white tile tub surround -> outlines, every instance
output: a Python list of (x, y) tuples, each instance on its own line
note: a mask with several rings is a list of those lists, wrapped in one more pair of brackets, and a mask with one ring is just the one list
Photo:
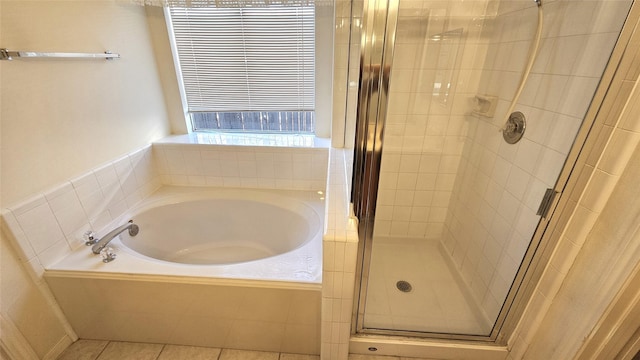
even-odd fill
[(39, 194), (18, 204), (2, 210), (2, 218), (13, 236), (20, 258), (39, 277), (43, 268), (51, 265), (67, 255), (73, 250), (84, 245), (83, 233), (91, 229), (99, 234), (109, 223), (160, 186), (160, 181), (153, 164), (151, 146), (145, 147), (69, 181), (43, 194)]
[(350, 172), (352, 164), (352, 150), (332, 148), (330, 156), (330, 169), (327, 190), (325, 226), (326, 230), (323, 240), (323, 276), (322, 299), (321, 350), (321, 359), (342, 360), (347, 359), (349, 351), (349, 343), (351, 327), (351, 320), (355, 281), (355, 273), (358, 237), (357, 232), (357, 220), (351, 215), (349, 190)]
[(294, 190), (307, 190), (324, 191), (326, 185), (329, 141), (311, 136), (300, 135), (218, 134), (193, 134), (172, 136), (153, 143), (154, 152), (163, 183), (167, 185), (210, 186)]

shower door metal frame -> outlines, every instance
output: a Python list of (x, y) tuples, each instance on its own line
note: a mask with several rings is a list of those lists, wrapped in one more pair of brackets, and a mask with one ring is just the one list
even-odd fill
[(359, 219), (358, 232), (360, 240), (358, 246), (358, 261), (356, 269), (356, 279), (360, 279), (360, 290), (356, 289), (354, 299), (354, 312), (352, 318), (352, 327), (359, 323), (358, 328), (351, 328), (355, 332), (362, 331), (362, 320), (365, 297), (362, 289), (366, 289), (368, 283), (373, 233), (382, 150), (382, 141), (389, 97), (389, 83), (392, 64), (399, 4), (399, 0), (365, 0), (363, 4), (362, 32), (361, 36), (358, 104), (356, 112), (356, 135), (354, 152), (352, 188), (351, 200), (354, 206), (354, 214)]
[[(508, 338), (514, 331), (559, 239), (558, 230), (564, 229), (576, 204), (575, 199), (571, 199), (569, 195), (582, 192), (586, 185), (574, 171), (577, 164), (585, 160), (598, 145), (593, 131), (602, 125), (604, 115), (599, 116), (606, 96), (616, 97), (615, 89), (609, 94), (610, 88), (626, 47), (629, 43), (640, 14), (640, 6), (637, 1), (632, 1), (628, 17), (624, 24), (576, 138), (554, 187), (557, 194), (551, 203), (548, 215), (540, 220), (509, 292), (490, 334), (486, 335), (474, 335), (363, 328), (364, 311), (373, 239), (373, 228), (382, 146), (382, 140), (388, 96), (390, 72), (398, 11), (398, 0), (371, 0), (364, 3), (360, 74), (359, 103), (357, 111), (356, 143), (354, 151), (354, 167), (352, 197), (355, 213), (359, 220), (359, 235), (358, 262), (356, 270), (356, 287), (352, 320), (352, 334), (357, 335), (391, 335), (463, 341), (506, 346)], [(376, 45), (376, 37), (383, 28), (388, 31), (382, 39), (384, 45), (373, 51), (367, 48), (370, 43)], [(375, 60), (379, 60), (378, 70), (385, 69), (378, 76), (370, 72), (376, 69)], [(387, 20), (384, 24), (380, 22), (380, 16)], [(386, 13), (380, 6), (387, 6)]]

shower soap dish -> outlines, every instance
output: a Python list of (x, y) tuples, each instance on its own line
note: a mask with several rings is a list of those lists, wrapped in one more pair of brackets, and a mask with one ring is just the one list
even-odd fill
[(475, 95), (475, 101), (476, 105), (474, 109), (473, 108), (473, 113), (484, 117), (492, 117), (494, 116), (498, 100), (497, 96), (479, 95)]

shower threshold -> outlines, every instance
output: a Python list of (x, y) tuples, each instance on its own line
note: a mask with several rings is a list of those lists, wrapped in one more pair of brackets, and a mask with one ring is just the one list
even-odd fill
[[(465, 284), (439, 240), (384, 237), (376, 237), (374, 242), (365, 308), (363, 327), (368, 329), (473, 335), (489, 335), (494, 324), (488, 320)], [(402, 291), (408, 287), (402, 283), (399, 290), (398, 282), (406, 282), (410, 285), (411, 291)]]

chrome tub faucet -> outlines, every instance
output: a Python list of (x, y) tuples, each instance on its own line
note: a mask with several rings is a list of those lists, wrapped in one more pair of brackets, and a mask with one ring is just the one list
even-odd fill
[(100, 254), (101, 252), (109, 243), (112, 240), (121, 233), (126, 230), (128, 230), (130, 236), (136, 236), (139, 231), (138, 225), (134, 224), (132, 219), (126, 224), (121, 226), (111, 231), (95, 242), (91, 249), (94, 254)]

